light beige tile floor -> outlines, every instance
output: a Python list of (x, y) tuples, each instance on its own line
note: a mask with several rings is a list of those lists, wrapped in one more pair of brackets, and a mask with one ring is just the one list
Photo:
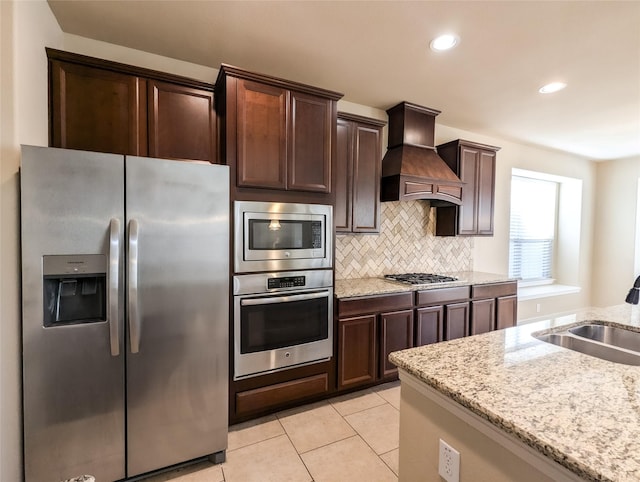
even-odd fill
[(218, 465), (203, 462), (148, 478), (144, 482), (312, 482), (337, 482), (358, 480), (370, 482), (397, 482), (400, 382), (392, 382), (372, 388), (284, 411), (230, 427), (226, 462)]

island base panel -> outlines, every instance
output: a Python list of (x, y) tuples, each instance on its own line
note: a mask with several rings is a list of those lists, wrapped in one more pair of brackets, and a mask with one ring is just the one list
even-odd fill
[[(542, 472), (535, 466), (519, 457), (484, 433), (473, 427), (405, 382), (401, 373), (400, 439), (399, 454), (399, 482), (432, 481), (439, 481), (438, 468), (439, 439), (442, 439), (460, 453), (460, 482), (550, 482), (580, 480), (558, 464), (558, 472), (552, 477)], [(547, 466), (548, 462), (541, 464)]]

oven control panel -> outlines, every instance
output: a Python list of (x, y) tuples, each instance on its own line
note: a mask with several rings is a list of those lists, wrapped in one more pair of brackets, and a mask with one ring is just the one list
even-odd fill
[(289, 277), (283, 277), (269, 278), (267, 282), (267, 288), (270, 289), (293, 288), (294, 287), (304, 287), (306, 283), (306, 276), (291, 276)]

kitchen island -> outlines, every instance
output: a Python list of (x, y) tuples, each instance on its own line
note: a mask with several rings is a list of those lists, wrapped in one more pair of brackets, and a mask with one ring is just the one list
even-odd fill
[(562, 330), (571, 325), (594, 321), (624, 325), (635, 331), (640, 331), (640, 308), (623, 305), (606, 309), (585, 310), (574, 314), (479, 335), (392, 353), (389, 359), (400, 368), (401, 390), (401, 407), (399, 468), (401, 481), (438, 480), (438, 443), (442, 439), (461, 453), (460, 481), (509, 481), (579, 480), (640, 481), (640, 367), (610, 362), (537, 340), (531, 333)]

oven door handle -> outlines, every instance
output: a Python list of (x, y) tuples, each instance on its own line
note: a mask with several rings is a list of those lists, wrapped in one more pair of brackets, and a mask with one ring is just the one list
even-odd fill
[(241, 300), (241, 306), (251, 306), (271, 304), (296, 301), (317, 299), (320, 298), (328, 298), (331, 292), (327, 291), (321, 291), (319, 292), (308, 293), (296, 295), (268, 297), (244, 299)]

